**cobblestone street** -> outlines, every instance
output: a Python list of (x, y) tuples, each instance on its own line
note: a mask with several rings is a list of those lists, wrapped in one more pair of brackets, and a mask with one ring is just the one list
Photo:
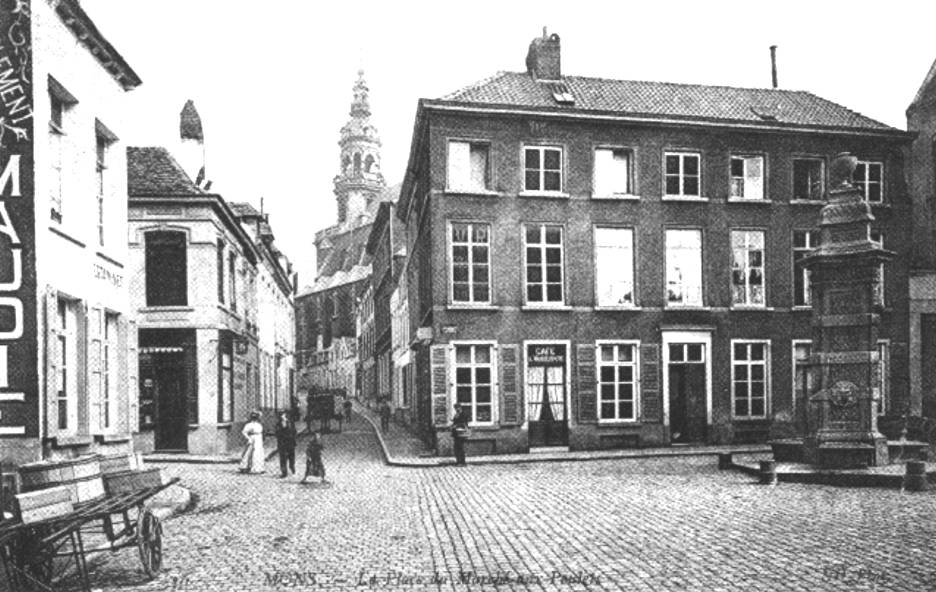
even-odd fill
[(325, 436), (329, 484), (299, 485), (297, 477), (279, 480), (277, 463), (268, 463), (266, 475), (240, 476), (233, 465), (170, 465), (165, 470), (198, 493), (197, 508), (165, 523), (165, 564), (159, 579), (146, 582), (132, 550), (94, 560), (93, 587), (105, 590), (192, 591), (390, 589), (480, 590), (485, 589), (578, 590), (936, 590), (935, 493), (905, 494), (898, 491), (794, 485), (760, 486), (742, 474), (718, 471), (714, 457), (406, 469), (383, 466), (374, 435), (360, 423), (341, 434)]

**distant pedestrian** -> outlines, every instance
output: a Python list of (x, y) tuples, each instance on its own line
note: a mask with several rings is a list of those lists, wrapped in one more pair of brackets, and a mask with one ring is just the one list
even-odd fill
[(301, 482), (305, 483), (310, 476), (316, 476), (321, 478), (321, 482), (325, 483), (325, 469), (322, 458), (322, 452), (324, 448), (318, 432), (313, 432), (307, 447), (306, 454), (306, 469), (305, 474)]
[(468, 414), (460, 404), (456, 403), (454, 407), (455, 414), (452, 420), (452, 426), (451, 428), (453, 440), (454, 453), (457, 465), (466, 465), (465, 454), (465, 443), (468, 438), (469, 434), (468, 424), (470, 419)]
[(383, 398), (381, 402), (379, 409), (379, 413), (381, 421), (381, 430), (385, 432), (389, 430), (391, 413), (391, 409), (387, 398)]
[(246, 441), (239, 467), (241, 472), (258, 474), (264, 472), (265, 456), (263, 444), (263, 427), (260, 422), (261, 416), (260, 412), (255, 411), (250, 413), (248, 422), (244, 426), (242, 433)]
[(352, 402), (350, 398), (346, 397), (343, 403), (343, 407), (344, 417), (345, 422), (350, 424), (351, 420), (352, 412), (352, 406), (353, 408)]
[(295, 474), (295, 451), (297, 435), (295, 424), (289, 412), (283, 411), (280, 415), (275, 432), (276, 436), (281, 473), (281, 478), (285, 478), (289, 474)]

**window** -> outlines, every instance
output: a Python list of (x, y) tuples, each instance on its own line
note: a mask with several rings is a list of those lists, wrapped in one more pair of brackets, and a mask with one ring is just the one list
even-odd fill
[(58, 345), (57, 408), (57, 426), (59, 431), (65, 433), (77, 433), (77, 414), (78, 416), (77, 391), (77, 308), (76, 303), (60, 298), (57, 303)]
[(764, 231), (731, 231), (732, 259), (732, 304), (743, 306), (765, 306), (764, 273)]
[[(876, 304), (883, 306), (885, 303), (885, 264), (880, 262), (878, 272), (878, 279), (874, 296)], [(878, 231), (869, 231), (869, 240), (880, 248), (884, 249), (884, 238), (882, 233)]]
[(172, 231), (146, 232), (145, 239), (146, 259), (145, 264), (146, 306), (183, 306), (187, 304), (187, 282), (186, 237), (185, 233)]
[(795, 340), (793, 343), (793, 360), (794, 364), (793, 377), (793, 405), (794, 409), (798, 406), (808, 411), (807, 401), (812, 392), (812, 380), (808, 370), (808, 363), (812, 348), (811, 340)]
[(768, 385), (768, 369), (769, 341), (754, 341), (732, 340), (732, 386), (733, 416), (737, 419), (745, 419), (766, 418), (767, 413)]
[(218, 395), (218, 423), (224, 423), (232, 422), (233, 417), (233, 338), (229, 335), (224, 335), (219, 341), (219, 372)]
[(563, 247), (562, 226), (533, 224), (525, 226), (524, 238), (525, 244), (526, 300), (527, 304), (545, 304), (560, 305), (564, 302), (563, 277)]
[(451, 223), (450, 259), (451, 265), (451, 302), (456, 303), (484, 304), (490, 302), (491, 297), (490, 282), (490, 228), (489, 224), (464, 223)]
[(223, 304), (225, 300), (226, 283), (225, 282), (225, 246), (224, 241), (219, 239), (217, 242), (217, 293), (218, 301)]
[(493, 422), (493, 377), (494, 373), (493, 354), (493, 346), (485, 344), (456, 344), (454, 348), (455, 362), (455, 399), (469, 414), (470, 423), (489, 424)]
[(637, 358), (638, 344), (626, 343), (600, 343), (597, 348), (598, 371), (597, 375), (599, 399), (599, 420), (608, 421), (633, 421), (637, 419), (637, 385), (639, 384)]
[(228, 264), (229, 268), (228, 271), (230, 298), (229, 299), (231, 310), (236, 311), (237, 307), (236, 280), (236, 261), (237, 257), (236, 253), (232, 252), (229, 255)]
[(50, 90), (49, 94), (51, 110), (49, 126), (50, 170), (49, 184), (51, 211), (51, 215), (54, 220), (61, 221), (62, 203), (62, 166), (63, 162), (64, 122), (65, 102), (57, 96)]
[(793, 200), (824, 200), (825, 186), (824, 161), (820, 159), (793, 159)]
[(877, 343), (877, 349), (879, 357), (878, 378), (879, 382), (878, 386), (879, 392), (878, 414), (883, 415), (887, 413), (888, 405), (889, 391), (887, 387), (889, 383), (889, 369), (890, 365), (889, 360), (889, 340), (879, 340)]
[(764, 161), (762, 156), (732, 156), (730, 164), (730, 174), (731, 178), (730, 197), (735, 199), (756, 200), (764, 199)]
[(596, 306), (633, 306), (635, 301), (634, 296), (634, 264), (633, 229), (627, 228), (596, 227), (594, 232), (595, 244)]
[(665, 196), (672, 196), (700, 197), (700, 155), (695, 153), (665, 153)]
[(667, 300), (667, 304), (671, 306), (701, 306), (703, 302), (702, 295), (702, 231), (695, 229), (679, 229), (677, 230), (666, 230), (665, 237)]
[(553, 147), (525, 147), (525, 175), (524, 190), (531, 192), (560, 192), (562, 188), (562, 149)]
[(457, 190), (488, 190), (490, 186), (490, 175), (489, 162), (490, 148), (488, 144), (475, 142), (455, 141), (450, 141), (448, 145), (448, 173), (447, 177), (448, 189)]
[(812, 250), (818, 246), (818, 231), (796, 230), (793, 233), (793, 288), (794, 292), (793, 297), (794, 306), (810, 306), (810, 272), (802, 265), (802, 261)]
[(883, 163), (870, 161), (859, 161), (855, 170), (853, 178), (855, 185), (862, 193), (866, 201), (873, 203), (883, 203)]
[(628, 195), (632, 193), (630, 176), (631, 166), (631, 150), (616, 148), (600, 148), (595, 150), (593, 197), (611, 197)]
[(105, 228), (106, 214), (105, 207), (109, 191), (107, 174), (108, 162), (108, 154), (111, 147), (117, 139), (99, 120), (95, 120), (96, 164), (95, 168), (97, 201), (97, 213), (98, 243), (100, 247), (105, 245)]

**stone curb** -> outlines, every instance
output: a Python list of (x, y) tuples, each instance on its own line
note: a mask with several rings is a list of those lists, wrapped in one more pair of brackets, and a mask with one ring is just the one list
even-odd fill
[[(678, 449), (637, 451), (590, 452), (586, 455), (561, 453), (550, 455), (542, 453), (532, 453), (528, 455), (513, 455), (473, 457), (466, 457), (467, 465), (489, 465), (520, 464), (550, 462), (574, 462), (604, 460), (625, 460), (655, 458), (713, 456), (728, 452), (735, 454), (756, 454), (770, 451), (770, 447), (765, 445), (742, 449), (732, 449), (716, 448), (701, 450), (682, 450)], [(425, 460), (406, 460), (398, 459), (391, 455), (382, 433), (373, 419), (364, 413), (357, 413), (370, 423), (379, 441), (386, 465), (398, 467), (417, 468), (456, 466), (454, 459), (435, 457)]]

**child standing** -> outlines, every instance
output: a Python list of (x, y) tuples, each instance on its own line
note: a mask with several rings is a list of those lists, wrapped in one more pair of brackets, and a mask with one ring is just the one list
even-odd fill
[(320, 476), (321, 482), (325, 483), (325, 470), (322, 458), (322, 451), (324, 447), (322, 443), (318, 432), (313, 432), (307, 447), (306, 454), (306, 469), (305, 474), (301, 482), (305, 483), (309, 476)]

